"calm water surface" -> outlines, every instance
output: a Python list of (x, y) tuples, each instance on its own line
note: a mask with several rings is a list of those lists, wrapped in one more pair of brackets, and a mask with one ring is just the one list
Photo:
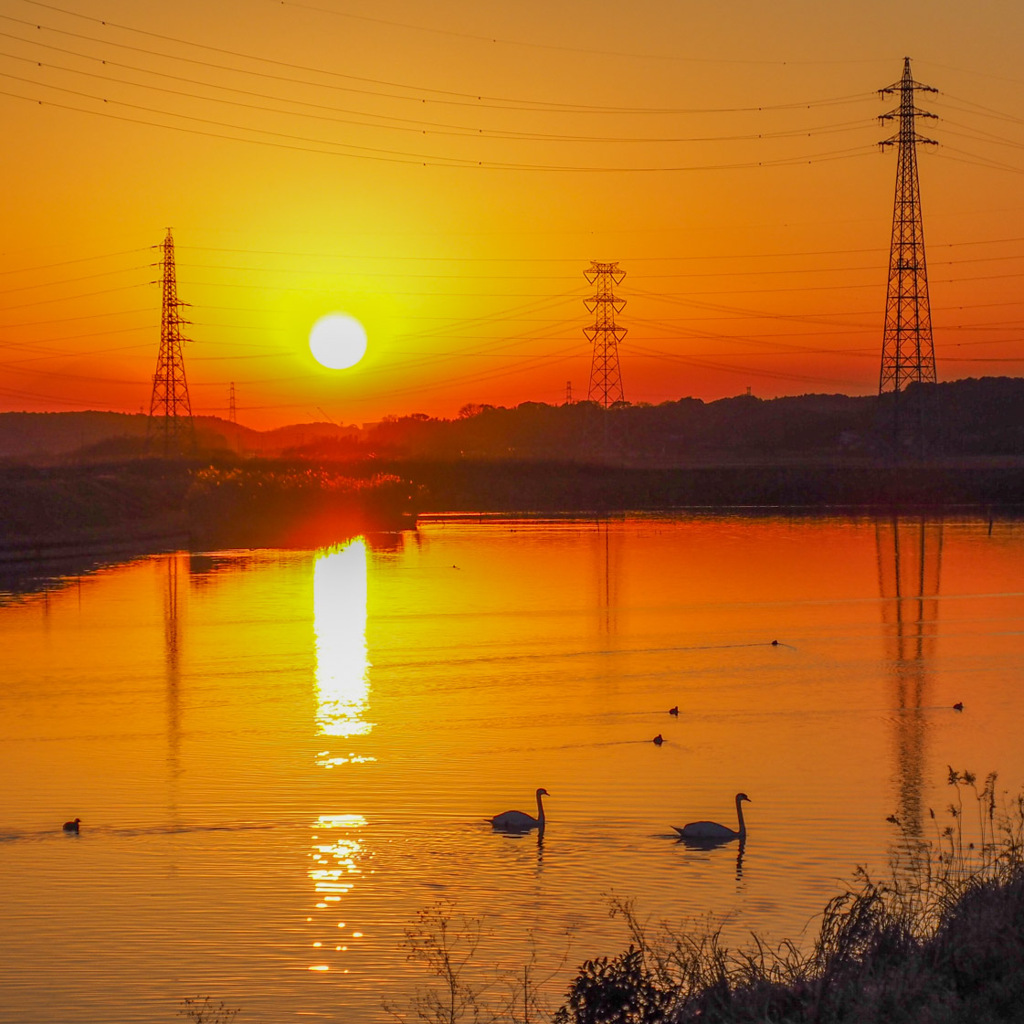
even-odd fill
[[(0, 595), (0, 1020), (23, 1022), (173, 1021), (183, 998), (208, 995), (244, 1010), (239, 1021), (381, 1021), (383, 997), (400, 1004), (429, 979), (402, 942), (420, 912), (452, 900), (456, 914), (481, 921), (480, 978), (519, 973), (527, 960), (552, 1006), (580, 960), (626, 947), (622, 922), (608, 916), (610, 896), (634, 899), (641, 917), (678, 924), (714, 915), (734, 942), (750, 933), (808, 939), (817, 913), (860, 863), (883, 871), (900, 834), (887, 815), (928, 836), (950, 800), (946, 766), (1000, 772), (1000, 789), (1015, 795), (1024, 779), (1020, 726), (1024, 702), (1024, 525), (1008, 522), (688, 517), (561, 522), (433, 520), (415, 532), (323, 550), (160, 555), (61, 582), (45, 593)], [(701, 817), (731, 822), (736, 791), (749, 793), (747, 846), (694, 851), (674, 841), (671, 827)], [(533, 812), (536, 787), (550, 790), (545, 841), (494, 834), (485, 819), (512, 806)], [(81, 816), (81, 835), (63, 835), (61, 821)]]

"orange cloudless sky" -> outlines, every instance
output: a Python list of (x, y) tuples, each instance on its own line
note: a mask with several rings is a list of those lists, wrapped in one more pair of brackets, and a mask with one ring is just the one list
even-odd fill
[[(593, 260), (619, 263), (622, 387), (630, 402), (817, 393), (877, 392), (895, 175), (895, 151), (878, 147), (896, 128), (877, 119), (899, 101), (877, 90), (898, 81), (909, 55), (915, 79), (940, 91), (919, 94), (919, 131), (940, 144), (918, 149), (938, 379), (1019, 374), (1024, 366), (1024, 74), (1019, 61), (1024, 6), (1002, 0), (852, 0), (553, 2), (309, 0), (56, 0), (1, 0), (0, 99), (5, 135), (0, 172), (0, 411), (148, 410), (160, 339), (159, 242), (173, 229), (179, 298), (188, 304), (184, 359), (193, 413), (227, 417), (232, 383), (240, 422), (260, 429), (317, 419), (356, 424), (412, 413), (451, 417), (468, 403), (560, 402), (587, 397), (591, 368), (585, 271)], [(311, 357), (307, 337), (318, 316), (348, 312), (367, 328), (368, 354), (351, 370), (327, 370)]]

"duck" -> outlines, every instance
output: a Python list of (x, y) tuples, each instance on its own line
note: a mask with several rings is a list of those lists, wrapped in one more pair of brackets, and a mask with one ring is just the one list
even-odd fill
[(708, 821), (699, 821), (690, 823), (681, 828), (672, 826), (682, 839), (713, 841), (726, 841), (736, 839), (744, 841), (746, 837), (746, 828), (741, 805), (743, 801), (752, 802), (746, 794), (741, 792), (736, 794), (735, 801), (739, 828), (735, 830), (719, 823)]
[(957, 701), (953, 706), (953, 710), (960, 712), (962, 712), (964, 708), (964, 705), (962, 701)]
[(510, 832), (526, 832), (538, 827), (542, 834), (545, 826), (545, 813), (542, 798), (550, 795), (546, 789), (539, 787), (536, 791), (536, 798), (538, 810), (537, 817), (518, 810), (510, 810), (496, 815), (489, 820), (495, 830)]
[(80, 829), (80, 818), (76, 817), (75, 819), (65, 822), (62, 827), (64, 832), (73, 833), (79, 833)]
[(663, 744), (664, 742), (663, 736), (660, 733), (654, 737), (652, 741), (655, 745), (659, 746)]
[(678, 717), (679, 713), (679, 709), (678, 706), (674, 706), (667, 711), (670, 715)]

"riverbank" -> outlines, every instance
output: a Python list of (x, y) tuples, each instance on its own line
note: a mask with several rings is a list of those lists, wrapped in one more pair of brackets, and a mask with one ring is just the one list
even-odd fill
[(396, 475), (367, 472), (354, 477), (336, 469), (312, 468), (306, 465), (253, 463), (223, 467), (154, 460), (140, 460), (108, 466), (16, 467), (0, 471), (0, 565), (37, 560), (57, 560), (89, 554), (112, 555), (183, 548), (278, 546), (314, 546), (336, 542), (361, 532), (406, 529), (415, 522), (415, 491), (410, 482)]
[(0, 472), (0, 562), (56, 558), (88, 552), (111, 554), (183, 547), (323, 546), (359, 533), (399, 530), (414, 527), (417, 513), (481, 513), (591, 515), (684, 509), (719, 511), (757, 508), (811, 512), (946, 514), (969, 509), (986, 516), (1024, 513), (1024, 465), (1015, 460), (961, 460), (923, 464), (769, 462), (728, 465), (630, 466), (551, 461), (429, 460), (363, 460), (320, 464), (295, 459), (206, 465), (146, 460), (101, 466), (9, 467)]
[(420, 508), (424, 512), (469, 511), (492, 512), (595, 512), (655, 510), (688, 507), (714, 509), (757, 507), (832, 510), (941, 510), (968, 507), (984, 510), (1024, 510), (1024, 463), (1013, 460), (967, 460), (899, 465), (865, 462), (836, 463), (780, 462), (682, 466), (629, 466), (566, 462), (459, 460), (390, 461), (387, 468), (415, 480), (423, 488)]
[[(553, 1014), (542, 1006), (525, 970), (506, 1009), (496, 1011), (490, 1020), (546, 1019), (556, 1024), (955, 1024), (1017, 1024), (1024, 1001), (1024, 796), (1019, 796), (1007, 811), (996, 817), (996, 773), (990, 774), (980, 786), (974, 774), (950, 769), (947, 782), (956, 792), (945, 816), (950, 823), (929, 843), (907, 831), (902, 846), (904, 860), (893, 864), (889, 877), (878, 882), (859, 869), (857, 886), (831, 900), (823, 910), (817, 939), (807, 951), (793, 941), (769, 944), (755, 936), (746, 948), (730, 949), (724, 943), (721, 926), (709, 921), (686, 928), (642, 918), (631, 901), (612, 897), (610, 914), (624, 922), (631, 942), (623, 953), (584, 961), (570, 983), (563, 1003)], [(446, 934), (451, 926), (450, 907), (422, 913), (418, 925), (407, 932), (411, 955), (443, 981), (421, 995), (421, 1005), (453, 1008), (446, 1021), (473, 1019), (481, 1007), (490, 1012), (487, 995), (467, 982), (459, 940)], [(964, 814), (979, 821), (976, 842), (966, 839)], [(895, 815), (888, 820), (903, 829)]]
[(1000, 1024), (1021, 1021), (1024, 1002), (1024, 793), (997, 815), (997, 773), (991, 773), (981, 783), (973, 773), (949, 768), (947, 782), (954, 795), (945, 813), (935, 817), (935, 839), (925, 841), (894, 815), (888, 820), (903, 833), (902, 860), (894, 863), (888, 878), (878, 881), (858, 870), (859, 886), (832, 899), (822, 913), (818, 937), (808, 954), (789, 941), (773, 947), (757, 940), (747, 949), (731, 951), (723, 947), (718, 930), (682, 934), (665, 927), (653, 933), (640, 922), (628, 903), (612, 907), (627, 922), (632, 942), (626, 953), (585, 963), (569, 988), (567, 1001), (554, 1015), (555, 1024), (596, 1024), (600, 1021), (630, 1021), (636, 1024), (748, 1024), (770, 1021), (792, 1024), (940, 1024)]
[[(716, 933), (677, 935), (649, 942), (635, 921), (637, 942), (620, 956), (585, 962), (571, 985), (565, 1005), (553, 1015), (554, 1024), (592, 1024), (627, 1021), (631, 1024), (880, 1024), (1017, 1024), (1024, 1004), (1024, 872), (1018, 864), (994, 877), (973, 876), (940, 892), (928, 893), (872, 882), (833, 901), (824, 913), (821, 936), (812, 955), (805, 959), (786, 943), (775, 949), (759, 943), (746, 950), (727, 950)], [(939, 905), (920, 906), (929, 897)]]

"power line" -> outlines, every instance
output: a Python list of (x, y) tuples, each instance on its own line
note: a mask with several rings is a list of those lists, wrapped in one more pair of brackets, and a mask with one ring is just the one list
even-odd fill
[[(45, 326), (60, 323), (76, 322), (82, 320), (124, 316), (139, 313), (153, 313), (149, 307), (144, 309), (120, 310), (115, 310), (98, 313), (81, 315), (44, 320), (0, 325), (0, 329), (11, 330), (28, 327)], [(65, 301), (55, 299), (54, 301)]]
[(148, 286), (149, 282), (141, 282), (143, 283), (122, 286), (76, 295), (36, 300), (15, 305), (6, 305), (4, 309), (8, 310), (25, 308), (52, 303), (68, 302), (125, 291), (144, 286)]
[[(670, 173), (721, 170), (741, 170), (811, 164), (868, 155), (869, 147), (863, 146), (792, 157), (707, 164), (647, 166), (638, 164), (602, 166), (587, 165), (523, 163), (432, 156), (383, 148), (331, 142), (267, 129), (229, 124), (212, 119), (166, 111), (43, 83), (43, 88), (103, 104), (233, 131), (252, 133), (255, 137), (242, 137), (202, 128), (171, 124), (118, 114), (102, 109), (96, 110), (1, 90), (1, 95), (31, 103), (114, 120), (222, 140), (329, 156), (363, 159), (427, 167), (497, 171), (525, 171), (571, 173)], [(0, 76), (32, 86), (41, 84), (1, 71)]]
[(700, 64), (775, 66), (801, 65), (805, 66), (876, 63), (868, 60), (826, 61), (784, 60), (696, 57), (687, 55), (643, 53), (593, 49), (497, 38), (430, 26), (417, 25), (326, 8), (293, 0), (280, 0), (282, 5), (364, 22), (378, 24), (391, 28), (399, 28), (485, 43), (577, 54), (600, 57), (615, 57), (648, 61), (659, 60)]
[[(406, 94), (386, 97), (421, 102), (446, 102), (459, 101), (458, 105), (471, 105), (477, 107), (488, 104), (500, 104), (502, 109), (514, 109), (563, 113), (588, 112), (600, 114), (657, 114), (751, 112), (800, 109), (816, 106), (834, 105), (860, 101), (867, 98), (863, 93), (827, 99), (729, 108), (659, 108), (615, 107), (581, 104), (559, 104), (546, 101), (515, 99), (448, 90), (441, 90), (346, 74), (338, 71), (307, 66), (199, 43), (90, 16), (34, 0), (22, 0), (36, 6), (93, 23), (204, 51), (272, 66), (319, 75), (329, 78), (406, 90)], [(173, 56), (110, 40), (105, 40), (31, 22), (1, 14), (3, 19), (37, 30), (44, 30), (105, 45), (109, 45), (167, 59), (214, 67), (218, 69), (270, 78), (275, 76), (242, 68), (234, 68), (211, 64), (191, 58)], [(284, 78), (293, 84), (315, 85), (323, 87), (325, 83), (311, 83)]]
[(11, 268), (0, 270), (0, 276), (12, 274), (37, 272), (87, 262), (127, 255), (133, 255), (147, 251), (144, 247), (127, 250), (123, 250), (111, 253), (106, 253), (66, 260), (53, 263), (23, 268)]
[(101, 272), (94, 274), (62, 279), (55, 281), (46, 281), (33, 284), (28, 284), (0, 289), (0, 295), (5, 295), (34, 290), (41, 288), (54, 288), (68, 284), (72, 284), (95, 279), (130, 273), (140, 269), (147, 269), (149, 268), (137, 268), (119, 269)]
[[(179, 251), (224, 252), (268, 256), (284, 256), (300, 258), (376, 260), (466, 263), (560, 263), (577, 265), (581, 261), (578, 256), (560, 257), (535, 256), (521, 257), (394, 256), (390, 254), (365, 254), (310, 252), (287, 250), (268, 250), (228, 247), (200, 246), (178, 246)], [(630, 256), (631, 262), (691, 262), (726, 261), (752, 259), (782, 259), (818, 256), (872, 254), (877, 255), (888, 251), (879, 245), (865, 248), (855, 248), (719, 254), (709, 253), (696, 253), (654, 257), (639, 255)], [(1024, 243), (1024, 235), (992, 239), (978, 239), (932, 245), (932, 249)]]
[[(443, 123), (350, 111), (351, 117), (339, 117), (335, 106), (273, 96), (172, 75), (107, 60), (36, 42), (32, 44), (86, 60), (198, 86), (333, 113), (329, 114), (307, 113), (212, 97), (122, 79), (54, 64), (46, 64), (32, 58), (0, 52), (0, 57), (96, 80), (211, 103), (217, 103), (254, 111), (291, 117), (299, 116), (330, 123), (378, 130), (407, 132), (421, 136), (438, 135), (458, 138), (545, 142), (549, 143), (628, 144), (669, 144), (723, 142), (744, 142), (807, 137), (848, 132), (866, 127), (863, 120), (782, 130), (715, 135), (615, 136), (574, 135), (562, 133), (515, 131)], [(0, 32), (1, 36), (28, 43), (20, 37)], [(15, 78), (23, 82), (35, 81)]]

